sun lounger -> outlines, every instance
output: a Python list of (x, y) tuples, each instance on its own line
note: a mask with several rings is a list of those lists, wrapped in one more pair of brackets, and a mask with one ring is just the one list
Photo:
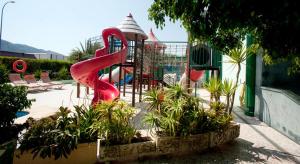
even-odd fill
[(50, 79), (49, 74), (48, 72), (42, 72), (40, 76), (40, 80), (44, 83), (52, 84), (54, 88), (61, 89), (63, 87), (63, 83), (59, 82), (53, 81)]
[(46, 90), (50, 88), (51, 88), (52, 84), (45, 83), (41, 83), (37, 82), (33, 74), (29, 74), (31, 75), (24, 75), (24, 79), (27, 83), (31, 84), (35, 84), (39, 85), (42, 89)]
[(33, 91), (40, 90), (40, 85), (36, 84), (29, 84), (21, 78), (20, 74), (12, 73), (13, 74), (9, 74), (9, 79), (14, 86), (24, 86), (28, 88), (28, 91)]

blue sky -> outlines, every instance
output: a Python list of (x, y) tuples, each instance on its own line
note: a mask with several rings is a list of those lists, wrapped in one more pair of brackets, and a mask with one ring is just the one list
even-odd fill
[[(79, 46), (79, 42), (83, 42), (90, 37), (100, 35), (103, 28), (108, 27), (116, 26), (131, 12), (134, 18), (147, 35), (151, 27), (158, 38), (158, 39), (166, 41), (174, 40), (177, 41), (187, 41), (187, 35), (185, 31), (178, 22), (174, 23), (168, 22), (164, 30), (156, 29), (154, 23), (148, 19), (148, 14), (147, 10), (151, 6), (152, 0), (16, 0), (15, 4), (9, 4), (5, 7), (3, 23), (2, 39), (15, 43), (20, 43), (29, 45), (47, 50), (52, 50), (67, 55), (71, 52), (71, 49)], [(1, 7), (4, 4), (5, 0), (0, 0)]]

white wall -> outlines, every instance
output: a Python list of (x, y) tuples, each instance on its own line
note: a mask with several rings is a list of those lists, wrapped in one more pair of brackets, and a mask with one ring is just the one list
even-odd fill
[[(230, 58), (228, 56), (224, 55), (223, 58), (222, 75), (222, 80), (227, 79), (231, 79), (234, 83), (236, 79), (237, 70), (237, 66), (230, 63), (229, 64), (229, 60)], [(247, 61), (243, 62), (241, 66), (241, 70), (238, 82), (238, 89), (237, 89), (235, 97), (235, 101), (234, 105), (236, 105), (240, 106), (240, 104), (239, 97), (241, 92), (242, 86), (242, 85), (246, 80), (246, 62)], [(246, 46), (246, 41), (244, 41), (244, 46)]]

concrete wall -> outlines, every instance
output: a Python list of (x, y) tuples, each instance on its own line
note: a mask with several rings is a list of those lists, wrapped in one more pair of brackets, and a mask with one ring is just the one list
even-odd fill
[(64, 56), (59, 54), (55, 54), (41, 53), (33, 53), (36, 58), (39, 59), (44, 59), (59, 60), (64, 60), (67, 58)]
[(255, 110), (255, 116), (259, 118), (259, 119), (280, 132), (299, 144), (300, 144), (300, 125), (299, 121), (300, 113), (300, 96), (297, 95), (290, 91), (261, 86), (262, 76), (263, 69), (261, 56), (257, 56), (256, 65), (257, 65), (256, 74), (256, 87)]

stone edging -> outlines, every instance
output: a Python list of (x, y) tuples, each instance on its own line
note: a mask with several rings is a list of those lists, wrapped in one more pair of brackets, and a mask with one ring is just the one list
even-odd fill
[(201, 152), (205, 150), (228, 142), (233, 140), (239, 136), (240, 132), (240, 124), (233, 123), (225, 130), (221, 132), (209, 132), (207, 133), (194, 135), (186, 137), (156, 137), (153, 141), (149, 141), (140, 143), (135, 143), (123, 145), (119, 145), (106, 147), (100, 147), (100, 155), (98, 158), (98, 162), (115, 161), (132, 160), (136, 160), (143, 157), (150, 156), (170, 155), (194, 153), (197, 152)]

